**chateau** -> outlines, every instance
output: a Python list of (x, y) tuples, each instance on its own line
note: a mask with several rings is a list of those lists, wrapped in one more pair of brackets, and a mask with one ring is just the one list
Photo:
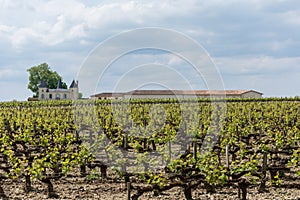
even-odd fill
[(41, 100), (73, 100), (78, 99), (79, 94), (78, 81), (73, 80), (70, 86), (69, 85), (69, 89), (64, 89), (62, 86), (62, 81), (60, 80), (58, 81), (57, 88), (55, 89), (49, 89), (45, 81), (43, 80), (42, 80), (39, 86), (39, 94), (38, 99)]

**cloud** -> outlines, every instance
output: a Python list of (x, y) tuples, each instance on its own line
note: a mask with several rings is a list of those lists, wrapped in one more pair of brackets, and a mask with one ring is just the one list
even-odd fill
[(273, 57), (263, 56), (261, 57), (245, 57), (223, 58), (218, 58), (214, 59), (221, 73), (224, 82), (225, 88), (230, 89), (254, 89), (262, 91), (266, 96), (294, 96), (298, 95), (300, 91), (298, 86), (300, 83), (299, 81), (300, 71), (299, 65), (300, 61), (300, 57), (291, 57), (279, 58)]
[[(279, 1), (275, 3), (272, 1), (249, 1), (245, 2), (235, 1), (221, 1), (217, 0), (202, 2), (189, 0), (184, 3), (181, 1), (168, 1), (164, 2), (156, 1), (146, 1), (142, 3), (134, 1), (107, 1), (103, 3), (88, 5), (83, 2), (73, 0), (61, 1), (56, 0), (43, 3), (6, 3), (5, 10), (14, 9), (20, 12), (17, 16), (24, 16), (21, 21), (17, 19), (8, 20), (8, 14), (4, 16), (3, 22), (9, 22), (4, 26), (8, 27), (11, 37), (9, 38), (13, 46), (20, 49), (34, 41), (49, 46), (62, 44), (68, 41), (80, 42), (78, 44), (88, 44), (88, 41), (100, 41), (109, 35), (117, 33), (123, 30), (144, 26), (156, 26), (161, 27), (174, 28), (185, 33), (189, 34), (208, 48), (209, 52), (218, 56), (243, 54), (248, 53), (262, 53), (267, 52), (280, 55), (285, 52), (291, 53), (289, 48), (296, 49), (299, 45), (294, 45), (298, 40), (296, 33), (300, 31), (296, 26), (299, 16), (297, 7), (290, 6), (290, 4)], [(285, 34), (281, 34), (283, 30), (287, 30)]]
[[(28, 67), (46, 62), (65, 77), (66, 81), (73, 79), (84, 59), (92, 49), (109, 37), (127, 30), (146, 27), (159, 27), (172, 29), (186, 34), (204, 47), (214, 60), (221, 63), (220, 69), (228, 86), (234, 87), (234, 84), (246, 88), (250, 85), (254, 86), (253, 81), (260, 82), (257, 86), (270, 94), (276, 94), (270, 89), (272, 77), (280, 82), (287, 88), (292, 88), (298, 83), (297, 79), (289, 78), (295, 76), (298, 72), (300, 41), (298, 36), (300, 32), (300, 1), (288, 0), (284, 1), (278, 0), (251, 0), (247, 1), (229, 0), (222, 0), (200, 1), (195, 0), (179, 1), (168, 0), (163, 2), (158, 0), (146, 1), (122, 1), (116, 0), (110, 1), (106, 0), (100, 2), (95, 0), (87, 1), (80, 0), (52, 1), (41, 1), (37, 0), (27, 1), (18, 1), (0, 0), (0, 72), (9, 69), (25, 72)], [(179, 67), (186, 62), (173, 55), (167, 55), (160, 58), (156, 57), (158, 63), (162, 62), (176, 67), (183, 74), (186, 67)], [(27, 74), (23, 73), (24, 77), (15, 90), (20, 90), (27, 82)], [(282, 92), (282, 94), (296, 94), (295, 90), (287, 89), (288, 93)], [(173, 40), (175, 45), (181, 46), (180, 41)], [(120, 74), (117, 68), (112, 74)], [(185, 72), (187, 77), (191, 77), (191, 73)], [(140, 37), (136, 37), (133, 41), (137, 42)], [(131, 63), (130, 58), (123, 62)], [(149, 60), (156, 56), (150, 55)], [(5, 84), (0, 79), (0, 85)], [(162, 37), (161, 42), (165, 42)], [(264, 76), (264, 80), (259, 79)], [(284, 79), (289, 80), (284, 83)]]
[[(178, 56), (173, 54), (169, 52), (157, 53), (155, 54), (151, 53), (146, 55), (144, 50), (142, 54), (134, 52), (130, 54), (127, 54), (121, 57), (109, 66), (103, 75), (100, 79), (102, 86), (110, 87), (115, 87), (117, 83), (120, 79), (127, 80), (126, 86), (131, 89), (138, 84), (138, 85), (142, 85), (143, 82), (162, 83), (165, 85), (169, 85), (169, 87), (177, 87), (177, 89), (183, 89), (187, 87), (186, 82), (190, 86), (196, 87), (199, 89), (205, 86), (201, 77), (195, 69), (187, 62)], [(125, 88), (125, 92), (130, 89)]]
[(9, 68), (5, 68), (7, 69), (0, 69), (0, 78), (1, 80), (16, 79), (20, 78), (23, 73), (24, 72), (15, 69)]
[[(129, 28), (143, 26), (158, 26), (163, 20), (186, 15), (194, 8), (195, 1), (186, 1), (185, 6), (178, 9), (183, 3), (179, 1), (171, 2), (173, 1), (163, 2), (155, 1), (142, 3), (134, 1), (108, 1), (105, 3), (100, 3), (96, 5), (88, 6), (81, 2), (73, 0), (61, 1), (56, 0), (43, 3), (27, 3), (23, 2), (13, 3), (7, 3), (1, 8), (6, 11), (1, 21), (9, 27), (14, 27), (14, 34), (10, 39), (14, 47), (19, 48), (27, 44), (26, 40), (34, 39), (47, 45), (54, 45), (69, 40), (93, 36), (92, 34), (99, 31), (103, 32), (103, 29), (108, 29), (104, 32), (116, 33)], [(23, 17), (21, 21), (16, 18), (9, 19), (8, 11), (13, 9), (18, 11), (17, 17)], [(165, 23), (163, 26), (168, 25)]]
[(284, 73), (296, 72), (300, 72), (299, 64), (300, 62), (300, 57), (290, 57), (280, 58), (265, 56), (259, 57), (245, 57), (223, 58), (218, 58), (214, 59), (221, 71), (225, 72), (227, 74), (240, 75), (255, 74), (253, 73), (264, 74), (268, 74), (272, 75), (274, 74), (278, 74), (282, 75)]
[[(205, 4), (199, 5), (198, 12), (190, 14), (194, 17), (190, 20), (199, 27), (209, 33), (211, 33), (196, 38), (201, 42), (202, 40), (205, 46), (213, 56), (233, 56), (249, 54), (266, 55), (272, 56), (274, 55), (278, 56), (295, 55), (296, 46), (300, 44), (294, 45), (300, 41), (297, 36), (299, 32), (299, 27), (288, 23), (289, 19), (298, 19), (293, 16), (285, 16), (290, 12), (295, 13), (299, 13), (300, 6), (293, 7), (291, 3), (286, 2), (260, 1), (249, 1), (245, 2), (237, 1), (207, 1)], [(286, 7), (286, 9), (279, 10), (277, 9), (273, 10), (269, 7), (274, 7), (274, 5)]]

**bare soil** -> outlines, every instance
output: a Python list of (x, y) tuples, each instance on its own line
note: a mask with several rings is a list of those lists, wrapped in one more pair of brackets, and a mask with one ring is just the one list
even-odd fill
[[(102, 178), (97, 178), (93, 180), (90, 180), (86, 177), (64, 177), (57, 181), (52, 182), (57, 193), (59, 195), (59, 199), (71, 200), (76, 199), (84, 199), (117, 200), (127, 200), (127, 190), (123, 179), (118, 178), (116, 177)], [(262, 193), (258, 193), (256, 186), (250, 186), (248, 189), (247, 199), (252, 200), (300, 200), (300, 190), (296, 187), (300, 185), (299, 181), (295, 182), (283, 181), (281, 187), (274, 187), (267, 185), (268, 192)], [(47, 189), (46, 185), (38, 181), (32, 181), (33, 191), (26, 193), (24, 190), (25, 181), (20, 179), (15, 180), (4, 180), (2, 186), (9, 199), (16, 200), (26, 199), (33, 200), (50, 199), (47, 195)], [(193, 196), (194, 200), (222, 200), (226, 199), (231, 200), (238, 200), (238, 192), (237, 188), (227, 187), (223, 188), (217, 188), (215, 194), (207, 194), (205, 190), (200, 188), (193, 189)], [(170, 200), (185, 199), (184, 194), (181, 188), (173, 188), (155, 197), (152, 192), (143, 194), (139, 199), (144, 200)], [(139, 183), (131, 183), (134, 185), (142, 185)]]

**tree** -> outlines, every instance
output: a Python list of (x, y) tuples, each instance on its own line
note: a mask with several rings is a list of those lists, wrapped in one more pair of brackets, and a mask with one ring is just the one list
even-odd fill
[[(41, 82), (41, 80), (44, 80), (47, 85), (49, 89), (53, 89), (57, 88), (57, 84), (59, 80), (62, 80), (62, 78), (56, 71), (52, 71), (48, 65), (47, 63), (43, 63), (37, 66), (32, 66), (31, 68), (27, 69), (27, 72), (29, 72), (29, 80), (28, 89), (29, 89), (36, 94), (33, 96), (36, 97), (38, 96), (38, 87)], [(62, 84), (63, 88), (67, 89), (67, 87), (66, 83), (62, 82)]]

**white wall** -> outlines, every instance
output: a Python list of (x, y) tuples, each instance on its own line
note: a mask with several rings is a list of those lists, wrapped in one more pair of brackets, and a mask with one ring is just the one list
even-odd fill
[(242, 95), (243, 98), (260, 98), (263, 96), (261, 94), (253, 91), (248, 91), (250, 92), (247, 92), (243, 94)]
[(129, 98), (134, 99), (175, 99), (173, 98), (182, 99), (186, 99), (197, 98), (197, 96), (195, 95), (137, 95), (133, 94), (135, 95), (129, 95), (127, 94), (123, 97), (126, 99), (131, 99)]

